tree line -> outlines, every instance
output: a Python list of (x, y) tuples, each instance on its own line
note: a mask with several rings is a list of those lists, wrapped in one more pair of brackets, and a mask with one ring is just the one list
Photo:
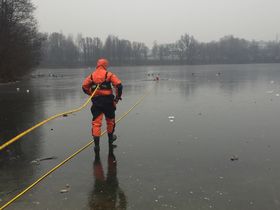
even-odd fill
[(43, 36), (45, 37), (42, 48), (42, 57), (41, 66), (50, 67), (65, 67), (88, 66), (95, 66), (97, 60), (101, 57), (105, 57), (109, 60), (111, 65), (126, 65), (143, 64), (147, 61), (149, 49), (144, 43), (136, 42), (130, 42), (129, 40), (121, 39), (113, 35), (109, 35), (103, 44), (101, 39), (97, 37), (84, 37), (83, 35), (79, 34), (75, 39), (71, 36), (66, 36), (61, 33), (54, 32), (56, 33), (46, 34)]
[(214, 41), (206, 43), (202, 42), (198, 42), (194, 37), (187, 34), (183, 34), (176, 42), (169, 44), (160, 44), (154, 43), (152, 50), (152, 59), (158, 63), (177, 64), (231, 64), (254, 63), (280, 63), (280, 43), (278, 40), (272, 41), (250, 41), (243, 39), (237, 38), (231, 35), (225, 36), (218, 41)]
[(132, 42), (128, 40), (118, 38), (117, 36), (109, 35), (103, 43), (101, 39), (97, 37), (84, 37), (80, 34), (75, 39), (71, 36), (67, 37), (61, 33), (52, 33), (50, 34), (45, 34), (45, 39), (42, 50), (43, 57), (41, 65), (47, 67), (64, 67), (87, 66), (95, 66), (97, 58), (104, 57), (110, 60), (111, 65), (168, 65), (172, 64), (177, 65), (187, 64), (191, 65), (198, 64), (222, 64), (257, 63), (265, 63), (280, 62), (280, 42), (276, 41), (250, 41), (243, 39), (237, 38), (231, 35), (223, 37), (218, 41), (214, 41), (206, 43), (197, 41), (194, 37), (188, 34), (184, 34), (178, 40), (173, 43), (165, 44), (159, 44), (155, 42), (150, 50), (144, 43), (136, 42)]

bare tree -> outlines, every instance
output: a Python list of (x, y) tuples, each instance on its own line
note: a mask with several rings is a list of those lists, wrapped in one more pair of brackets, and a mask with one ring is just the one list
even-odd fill
[(34, 7), (30, 0), (0, 0), (0, 69), (0, 80), (5, 82), (6, 81), (12, 81), (20, 78), (31, 70), (39, 64), (41, 43), (42, 39), (42, 35), (38, 33), (36, 20), (33, 18)]
[(178, 55), (180, 59), (181, 63), (192, 63), (194, 58), (196, 47), (196, 41), (193, 36), (187, 35), (189, 34), (184, 34), (184, 36), (183, 34), (178, 42), (177, 40), (177, 49)]

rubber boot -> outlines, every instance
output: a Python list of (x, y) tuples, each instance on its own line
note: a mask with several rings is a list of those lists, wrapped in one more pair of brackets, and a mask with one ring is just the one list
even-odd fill
[(117, 145), (113, 145), (113, 143), (117, 138), (117, 136), (116, 135), (112, 133), (108, 133), (108, 136), (109, 148), (115, 148), (116, 146)]
[(94, 136), (94, 143), (95, 147), (94, 145), (94, 150), (97, 155), (99, 155), (100, 147), (99, 143), (100, 141), (100, 137), (98, 137)]
[(117, 138), (117, 136), (116, 135), (112, 133), (108, 133), (108, 137), (109, 143), (113, 143)]

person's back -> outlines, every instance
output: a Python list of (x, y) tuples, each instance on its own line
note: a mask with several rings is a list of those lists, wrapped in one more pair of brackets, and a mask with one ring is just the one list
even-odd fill
[[(93, 116), (92, 123), (92, 135), (94, 139), (95, 147), (95, 152), (99, 152), (100, 149), (99, 144), (100, 139), (102, 122), (103, 114), (105, 115), (107, 126), (107, 130), (109, 142), (109, 146), (112, 146), (112, 142), (116, 140), (116, 136), (113, 134), (115, 129), (115, 115), (116, 105), (121, 98), (122, 92), (122, 86), (121, 81), (116, 75), (112, 73), (107, 71), (108, 65), (108, 61), (105, 59), (98, 59), (97, 66), (94, 72), (89, 75), (84, 81), (82, 87), (83, 91), (90, 96), (99, 84), (99, 86), (92, 100), (92, 104), (91, 111)], [(116, 96), (113, 95), (112, 84), (115, 89)]]

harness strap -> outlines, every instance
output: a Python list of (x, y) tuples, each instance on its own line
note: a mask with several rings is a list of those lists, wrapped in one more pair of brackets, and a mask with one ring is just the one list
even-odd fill
[(106, 71), (105, 77), (105, 81), (104, 81), (105, 83), (107, 78), (108, 72), (109, 71)]
[[(110, 72), (106, 71), (105, 76), (105, 78), (103, 82), (98, 85), (100, 85), (99, 89), (112, 89), (111, 85), (111, 81), (106, 81), (108, 77), (108, 73)], [(93, 75), (91, 74), (90, 78), (93, 84), (92, 86), (94, 89), (97, 85), (98, 84), (94, 82), (93, 79)]]

